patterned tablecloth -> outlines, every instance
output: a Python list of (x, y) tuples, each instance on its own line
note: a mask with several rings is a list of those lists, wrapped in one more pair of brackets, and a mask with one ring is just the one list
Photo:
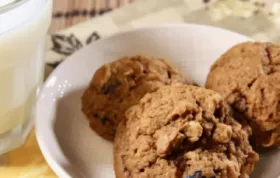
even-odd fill
[[(250, 0), (197, 0), (139, 0), (131, 4), (118, 9), (104, 15), (85, 22), (49, 36), (48, 41), (48, 47), (46, 61), (46, 76), (65, 58), (84, 46), (104, 37), (120, 31), (141, 26), (154, 24), (187, 23), (195, 23), (212, 25), (233, 30), (251, 37), (254, 39), (264, 41), (280, 41), (279, 30), (280, 17), (279, 12), (280, 5), (270, 5), (271, 0), (256, 1)], [(0, 167), (0, 177), (7, 178), (52, 178), (56, 177), (47, 165), (40, 151), (35, 138), (34, 132), (32, 132), (26, 144), (22, 147), (9, 153), (7, 157), (9, 164), (5, 167)]]

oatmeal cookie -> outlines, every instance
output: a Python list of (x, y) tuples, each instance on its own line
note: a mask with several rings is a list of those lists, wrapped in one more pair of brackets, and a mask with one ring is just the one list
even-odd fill
[(247, 132), (243, 130), (242, 126), (232, 118), (229, 107), (223, 99), (221, 95), (211, 90), (189, 85), (174, 85), (172, 86), (165, 86), (152, 93), (145, 95), (138, 104), (128, 109), (125, 115), (127, 119), (124, 119), (119, 125), (115, 139), (114, 152), (114, 165), (117, 178), (191, 178), (195, 177), (214, 178), (247, 178), (253, 170), (255, 164), (259, 159), (258, 154), (253, 151), (249, 143)]
[(218, 59), (212, 67), (207, 79), (206, 86), (207, 88), (215, 90), (224, 96), (226, 100), (240, 117), (241, 122), (246, 122), (251, 126), (253, 134), (252, 139), (253, 143), (258, 146), (267, 147), (280, 146), (280, 64), (280, 46), (272, 43), (247, 42), (234, 46)]
[(108, 140), (113, 140), (115, 134), (116, 128), (120, 121), (124, 118), (123, 113), (131, 106), (139, 102), (139, 101), (146, 93), (154, 91), (160, 87), (166, 85), (170, 85), (174, 83), (192, 83), (189, 79), (181, 74), (169, 64), (166, 60), (149, 57), (139, 56), (135, 56), (133, 57), (124, 57), (114, 62), (104, 65), (96, 71), (88, 87), (85, 91), (82, 97), (82, 110), (89, 120), (91, 128), (99, 135)]

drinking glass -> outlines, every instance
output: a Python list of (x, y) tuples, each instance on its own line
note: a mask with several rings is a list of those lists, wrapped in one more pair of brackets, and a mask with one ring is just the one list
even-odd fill
[(7, 152), (20, 146), (25, 142), (26, 138), (32, 127), (32, 112), (41, 83), (42, 84), (44, 63), (43, 61), (45, 53), (45, 39), (51, 20), (52, 4), (52, 0), (0, 0), (0, 156)]

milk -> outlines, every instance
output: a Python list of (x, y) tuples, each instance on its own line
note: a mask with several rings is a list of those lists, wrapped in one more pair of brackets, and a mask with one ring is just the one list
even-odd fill
[[(45, 47), (45, 38), (51, 19), (52, 0), (30, 0), (21, 4), (17, 7), (11, 10), (10, 9), (3, 13), (0, 12), (0, 134), (11, 132), (15, 128), (28, 121), (31, 109), (34, 105), (36, 97), (36, 92), (42, 81), (43, 67), (43, 62)], [(6, 5), (8, 0), (0, 0), (3, 4), (6, 1)]]

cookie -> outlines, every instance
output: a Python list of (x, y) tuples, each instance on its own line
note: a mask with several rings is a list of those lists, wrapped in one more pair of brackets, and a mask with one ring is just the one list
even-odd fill
[(174, 83), (192, 83), (189, 79), (181, 74), (169, 64), (166, 60), (149, 57), (139, 56), (132, 57), (124, 57), (114, 62), (104, 65), (96, 71), (88, 87), (83, 94), (82, 99), (82, 110), (89, 120), (91, 128), (99, 135), (108, 140), (113, 140), (116, 130), (116, 128), (119, 123), (124, 117), (124, 112), (131, 106), (139, 102), (139, 101), (146, 93), (151, 92), (165, 85), (170, 85)]
[(206, 86), (207, 88), (215, 90), (224, 96), (226, 100), (232, 107), (239, 117), (242, 123), (246, 122), (251, 126), (253, 134), (252, 141), (258, 146), (267, 147), (280, 146), (280, 64), (280, 46), (270, 43), (246, 42), (235, 46), (229, 50), (216, 61), (213, 65), (207, 79)]
[(171, 86), (165, 86), (152, 93), (145, 95), (138, 104), (128, 109), (125, 115), (127, 119), (124, 119), (119, 125), (115, 139), (114, 150), (114, 167), (117, 178), (187, 178), (197, 177), (212, 178), (244, 178), (249, 176), (259, 158), (257, 153), (255, 153), (249, 143), (247, 132), (243, 130), (241, 125), (232, 118), (229, 107), (223, 99), (221, 95), (214, 91), (189, 85), (175, 85)]

